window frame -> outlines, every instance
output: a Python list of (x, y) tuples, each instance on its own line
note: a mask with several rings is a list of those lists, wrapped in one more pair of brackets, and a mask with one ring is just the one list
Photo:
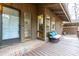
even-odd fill
[[(1, 8), (1, 18), (0, 22), (1, 21), (0, 25), (1, 31), (0, 29), (1, 34), (0, 37), (1, 41), (0, 39), (0, 45), (4, 45), (8, 43), (12, 43), (10, 42), (14, 43), (22, 41), (21, 40), (21, 24), (20, 26), (21, 22), (21, 11), (18, 9), (14, 7), (13, 7), (5, 4), (1, 5), (2, 10)], [(2, 16), (3, 12), (3, 7), (5, 7), (13, 9), (19, 12), (19, 28), (18, 26), (19, 30), (19, 33), (18, 31), (19, 35), (19, 38), (14, 38), (7, 40), (2, 40), (2, 38), (3, 32), (2, 34), (3, 30), (2, 18), (3, 20)]]

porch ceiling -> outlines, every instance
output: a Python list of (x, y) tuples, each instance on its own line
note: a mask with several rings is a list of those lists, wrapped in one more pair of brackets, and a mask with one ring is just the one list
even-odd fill
[(59, 3), (47, 3), (45, 4), (39, 4), (43, 7), (49, 8), (55, 15), (56, 15), (61, 19), (64, 21), (69, 21), (69, 18), (67, 13), (63, 5)]
[(53, 13), (59, 17), (64, 21), (69, 21), (69, 18), (65, 10), (64, 11), (64, 7), (58, 3), (57, 3), (53, 5), (52, 4), (53, 8), (52, 7), (50, 8), (53, 12)]

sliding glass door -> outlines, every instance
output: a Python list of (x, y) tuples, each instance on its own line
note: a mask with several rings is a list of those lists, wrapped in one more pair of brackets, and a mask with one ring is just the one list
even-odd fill
[(7, 41), (8, 42), (12, 40), (13, 41), (14, 39), (16, 43), (16, 40), (20, 40), (20, 33), (19, 29), (20, 31), (19, 22), (19, 11), (15, 9), (8, 7), (3, 6), (2, 13), (2, 41)]

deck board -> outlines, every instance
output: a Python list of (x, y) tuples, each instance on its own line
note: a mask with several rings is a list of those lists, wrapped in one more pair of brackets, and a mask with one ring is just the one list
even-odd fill
[[(28, 54), (30, 54), (30, 56), (79, 56), (79, 40), (77, 40), (78, 38), (75, 38), (75, 41), (73, 39), (70, 40), (70, 39), (68, 40), (68, 39), (64, 39), (64, 38), (57, 43), (51, 43), (51, 42), (46, 43), (43, 46), (41, 46), (35, 49), (33, 49), (32, 51), (26, 53), (28, 57), (29, 56)], [(69, 36), (70, 37), (70, 36)], [(71, 38), (72, 38), (72, 37)], [(74, 37), (73, 37), (74, 38)]]

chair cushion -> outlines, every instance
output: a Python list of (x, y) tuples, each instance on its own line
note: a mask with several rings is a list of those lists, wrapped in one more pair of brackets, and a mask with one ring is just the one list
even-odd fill
[(51, 32), (50, 35), (55, 36), (57, 34), (55, 32)]
[(55, 32), (55, 36), (56, 35), (59, 33)]
[(57, 32), (53, 31), (54, 32), (49, 32), (49, 38), (58, 38), (59, 37)]
[(58, 34), (58, 35), (53, 36), (53, 38), (56, 38), (57, 39), (61, 37), (62, 36)]

